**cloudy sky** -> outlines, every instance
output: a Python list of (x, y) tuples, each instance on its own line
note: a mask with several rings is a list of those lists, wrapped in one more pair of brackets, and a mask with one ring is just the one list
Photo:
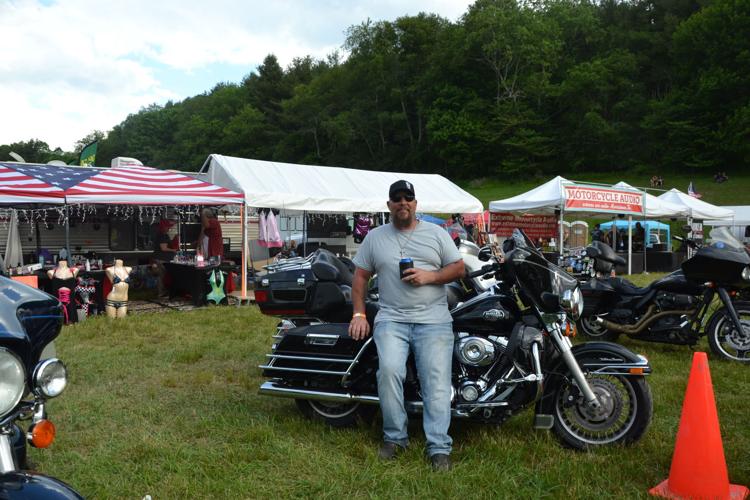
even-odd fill
[(366, 20), (393, 20), (402, 15), (415, 15), (421, 12), (436, 13), (452, 21), (457, 20), (472, 2), (467, 0), (167, 0), (0, 0), (0, 118), (0, 145), (37, 138), (46, 142), (53, 148), (73, 149), (74, 143), (96, 129), (107, 131), (144, 105), (182, 99), (211, 89), (219, 81), (238, 82), (261, 63), (266, 54), (274, 53), (284, 67), (295, 57), (309, 55), (320, 58), (342, 47), (345, 29)]

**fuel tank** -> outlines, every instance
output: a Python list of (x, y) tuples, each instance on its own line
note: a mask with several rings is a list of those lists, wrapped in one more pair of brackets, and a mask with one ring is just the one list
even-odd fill
[(11, 349), (19, 356), (26, 366), (27, 373), (31, 373), (39, 358), (45, 346), (59, 335), (63, 322), (63, 316), (60, 302), (49, 294), (16, 281), (0, 276), (0, 345)]
[(501, 295), (491, 292), (485, 292), (467, 301), (451, 311), (454, 330), (497, 335), (510, 334), (520, 315), (520, 310), (514, 298), (507, 295)]

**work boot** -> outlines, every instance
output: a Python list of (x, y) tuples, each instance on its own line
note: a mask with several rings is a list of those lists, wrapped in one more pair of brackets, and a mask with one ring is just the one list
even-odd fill
[(381, 460), (390, 460), (395, 459), (397, 455), (403, 451), (403, 448), (395, 443), (386, 441), (380, 446), (378, 455)]
[(431, 462), (433, 471), (439, 472), (443, 472), (451, 470), (451, 463), (449, 455), (445, 454), (436, 454), (431, 457)]

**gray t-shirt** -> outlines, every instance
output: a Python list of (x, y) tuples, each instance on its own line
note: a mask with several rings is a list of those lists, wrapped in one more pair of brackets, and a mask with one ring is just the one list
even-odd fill
[(414, 267), (430, 271), (436, 271), (449, 264), (461, 260), (461, 255), (449, 235), (443, 228), (428, 222), (419, 222), (413, 231), (399, 231), (391, 223), (373, 229), (368, 233), (354, 259), (354, 264), (358, 267), (378, 275), (379, 300), (380, 310), (374, 322), (391, 321), (428, 324), (444, 323), (452, 321), (448, 308), (445, 285), (426, 285), (416, 286), (400, 281), (399, 261), (403, 256), (413, 259)]

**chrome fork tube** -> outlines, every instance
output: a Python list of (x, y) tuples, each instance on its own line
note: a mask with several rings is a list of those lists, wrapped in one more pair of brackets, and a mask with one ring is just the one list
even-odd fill
[(5, 473), (13, 471), (17, 469), (15, 462), (10, 434), (4, 433), (0, 433), (0, 473)]
[(598, 400), (587, 381), (571, 350), (572, 345), (569, 339), (561, 333), (559, 324), (549, 328), (551, 335), (561, 354), (566, 365), (569, 369), (573, 377), (582, 393), (587, 403), (595, 407), (599, 406)]

